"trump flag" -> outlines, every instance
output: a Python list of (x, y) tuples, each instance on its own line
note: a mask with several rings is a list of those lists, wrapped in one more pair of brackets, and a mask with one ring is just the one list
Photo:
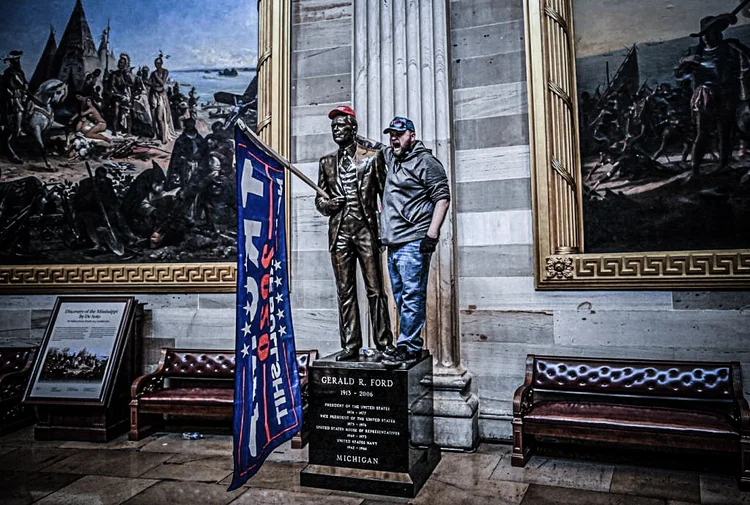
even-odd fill
[(299, 431), (302, 421), (301, 399), (290, 308), (287, 269), (284, 169), (282, 165), (261, 142), (237, 127), (235, 131), (238, 198), (238, 238), (236, 344), (236, 367), (234, 409), (234, 475), (229, 490), (239, 487), (257, 472), (265, 459), (277, 446), (290, 439)]

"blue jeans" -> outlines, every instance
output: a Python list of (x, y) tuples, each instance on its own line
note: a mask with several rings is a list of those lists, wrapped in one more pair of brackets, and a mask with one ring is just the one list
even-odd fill
[(418, 351), (422, 349), (424, 341), (421, 336), (421, 331), (424, 325), (426, 316), (426, 295), (431, 254), (423, 254), (419, 251), (421, 239), (395, 247), (388, 246), (388, 269), (394, 296), (399, 316), (399, 335), (396, 345), (403, 346), (409, 351)]

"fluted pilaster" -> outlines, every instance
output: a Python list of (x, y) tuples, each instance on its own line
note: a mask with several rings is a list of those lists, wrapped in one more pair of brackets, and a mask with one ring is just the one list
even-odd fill
[[(451, 194), (455, 196), (453, 153), (451, 147), (451, 126), (452, 122), (449, 59), (448, 0), (354, 0), (353, 63), (353, 104), (359, 118), (360, 133), (370, 138), (383, 139), (382, 130), (395, 115), (406, 116), (415, 122), (417, 135), (445, 166), (451, 186)], [(476, 444), (478, 433), (476, 417), (478, 401), (469, 391), (471, 377), (461, 365), (460, 336), (458, 325), (455, 226), (455, 206), (454, 202), (442, 228), (439, 247), (433, 258), (428, 293), (428, 319), (424, 332), (425, 344), (433, 353), (435, 360), (434, 375), (436, 434), (439, 444), (446, 447), (470, 449)], [(460, 418), (466, 421), (462, 427)]]

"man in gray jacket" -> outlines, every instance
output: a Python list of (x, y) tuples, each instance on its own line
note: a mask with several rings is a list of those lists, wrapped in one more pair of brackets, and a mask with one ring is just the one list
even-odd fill
[(450, 196), (448, 180), (442, 164), (422, 142), (416, 139), (415, 129), (412, 121), (403, 117), (395, 117), (383, 132), (390, 135), (390, 146), (384, 149), (384, 157), (387, 168), (381, 218), (381, 242), (388, 248), (388, 268), (399, 317), (399, 334), (395, 353), (386, 355), (382, 363), (389, 367), (396, 367), (415, 360), (419, 357), (424, 343), (420, 334), (426, 319), (426, 293), (431, 256), (437, 246), (440, 229), (450, 204)]

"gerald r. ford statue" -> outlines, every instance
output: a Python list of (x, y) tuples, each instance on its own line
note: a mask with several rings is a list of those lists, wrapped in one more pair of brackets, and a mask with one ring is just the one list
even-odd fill
[(337, 355), (337, 360), (347, 360), (357, 357), (363, 344), (356, 285), (356, 264), (360, 265), (365, 284), (375, 345), (380, 352), (388, 355), (395, 351), (389, 317), (379, 243), (378, 205), (383, 196), (386, 168), (382, 151), (361, 144), (356, 141), (357, 123), (355, 111), (347, 106), (339, 106), (329, 112), (332, 136), (339, 149), (320, 158), (318, 186), (329, 194), (330, 198), (317, 196), (315, 202), (318, 211), (329, 217), (329, 247), (337, 290), (339, 317), (339, 327), (342, 351)]

